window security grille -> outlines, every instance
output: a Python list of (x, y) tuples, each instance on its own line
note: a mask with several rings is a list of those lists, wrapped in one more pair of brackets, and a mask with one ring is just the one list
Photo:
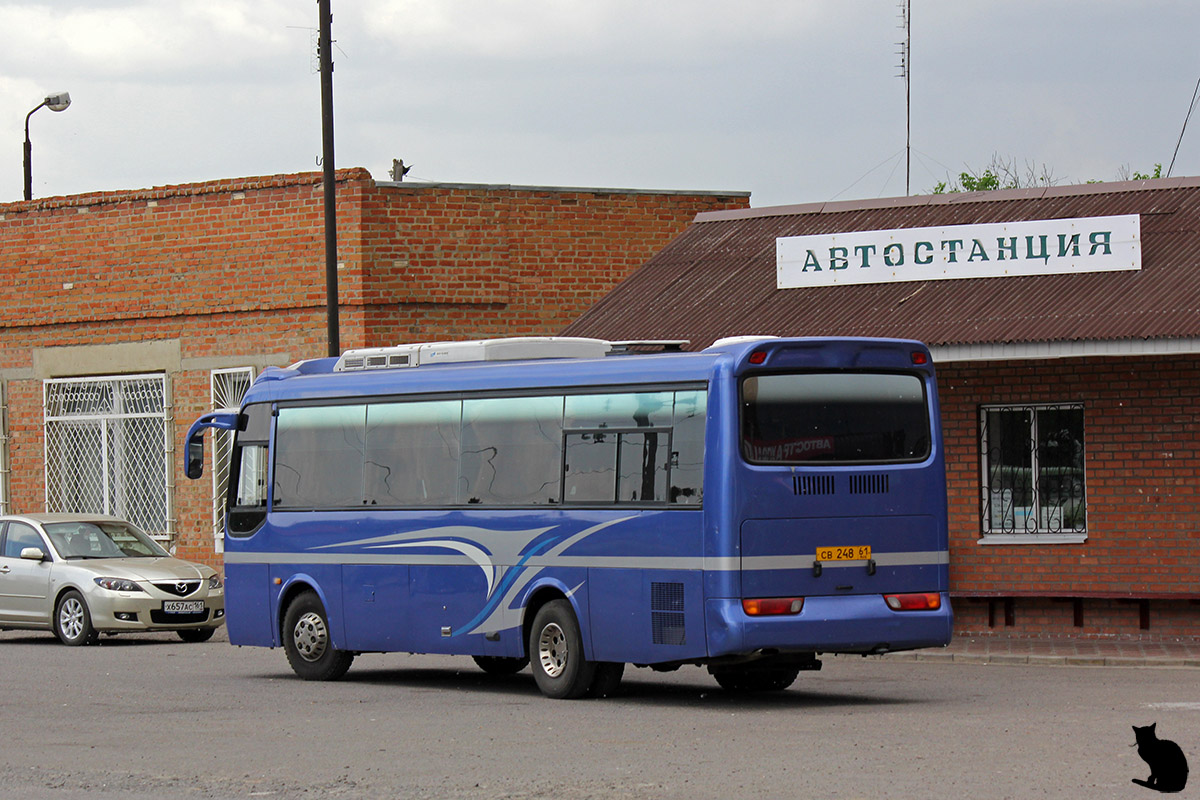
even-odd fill
[[(211, 473), (213, 477), (212, 500), (212, 525), (215, 552), (220, 553), (224, 551), (224, 526), (227, 507), (226, 494), (229, 479), (230, 459), (233, 443), (233, 432), (213, 429)], [(254, 369), (250, 367), (213, 370), (210, 377), (210, 394), (213, 409), (238, 408), (255, 377)]]
[(993, 406), (981, 408), (982, 514), (984, 532), (994, 534), (1082, 534), (1086, 532), (1086, 511), (1083, 406), (1079, 404), (1061, 405)]
[(100, 513), (126, 518), (156, 538), (168, 540), (173, 532), (170, 486), (171, 427), (165, 374), (106, 377), (54, 379), (44, 381), (45, 467), (46, 511)]

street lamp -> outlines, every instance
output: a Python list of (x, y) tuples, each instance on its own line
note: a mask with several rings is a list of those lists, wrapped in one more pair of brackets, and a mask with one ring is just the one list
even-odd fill
[(71, 100), (68, 92), (62, 92), (48, 96), (37, 106), (28, 113), (25, 120), (24, 161), (24, 200), (31, 201), (32, 191), (31, 162), (31, 144), (29, 134), (29, 120), (32, 114), (44, 106), (56, 112), (64, 111), (69, 107)]

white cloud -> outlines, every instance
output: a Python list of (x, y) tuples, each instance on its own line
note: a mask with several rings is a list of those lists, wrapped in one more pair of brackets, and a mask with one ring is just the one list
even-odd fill
[(243, 0), (206, 0), (202, 2), (130, 0), (118, 3), (0, 4), (1, 33), (0, 64), (7, 73), (30, 74), (47, 63), (72, 68), (96, 77), (153, 82), (171, 76), (191, 82), (206, 82), (211, 76), (268, 60), (290, 46), (285, 20), (296, 17), (282, 1), (248, 3)]
[[(452, 181), (752, 190), (756, 205), (903, 193), (904, 82), (897, 80), (898, 4), (889, 0), (454, 0), (333, 0), (337, 165), (366, 166), (383, 180), (394, 156), (416, 165), (411, 176)], [(0, 141), (19, 141), (23, 117), (48, 91), (69, 90), (75, 102), (67, 113), (34, 118), (35, 193), (54, 194), (313, 169), (320, 149), (319, 83), (311, 62), (317, 4), (311, 0), (58, 0), (53, 3), (0, 0)], [(1169, 160), (1200, 67), (1190, 33), (1200, 27), (1200, 3), (1166, 0), (1138, 3), (1098, 0), (1085, 6), (1017, 0), (1002, 5), (943, 0), (914, 0), (912, 79), (913, 189), (926, 190), (946, 173), (986, 164), (992, 154), (1046, 164), (1060, 177), (1113, 179), (1123, 163), (1144, 171)], [(0, 200), (20, 197), (20, 162), (0, 158)], [(1200, 130), (1185, 139), (1175, 174), (1200, 173)]]

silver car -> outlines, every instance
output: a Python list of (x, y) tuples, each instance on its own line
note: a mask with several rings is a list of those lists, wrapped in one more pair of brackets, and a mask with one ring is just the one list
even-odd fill
[(224, 586), (218, 573), (210, 567), (174, 558), (133, 524), (113, 517), (74, 514), (0, 515), (0, 629), (51, 629), (63, 643), (74, 646), (92, 644), (100, 633), (113, 634), (132, 631), (175, 631), (184, 642), (206, 642), (224, 622)]

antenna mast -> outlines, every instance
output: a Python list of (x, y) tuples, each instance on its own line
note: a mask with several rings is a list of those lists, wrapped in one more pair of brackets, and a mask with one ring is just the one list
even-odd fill
[(911, 157), (911, 119), (910, 86), (911, 48), (911, 0), (902, 0), (899, 6), (901, 22), (900, 28), (904, 31), (904, 41), (896, 43), (901, 49), (897, 52), (901, 59), (898, 67), (901, 71), (897, 77), (903, 78), (905, 86), (906, 120), (906, 196), (910, 195)]

